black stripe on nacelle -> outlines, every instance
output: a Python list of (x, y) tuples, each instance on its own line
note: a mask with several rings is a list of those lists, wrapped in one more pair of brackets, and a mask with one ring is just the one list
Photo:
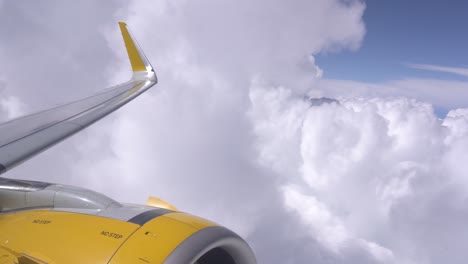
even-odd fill
[(161, 208), (157, 208), (159, 209), (155, 209), (144, 212), (138, 215), (137, 215), (126, 222), (134, 223), (139, 225), (143, 225), (149, 221), (160, 216), (166, 214), (174, 212), (172, 211), (167, 209)]

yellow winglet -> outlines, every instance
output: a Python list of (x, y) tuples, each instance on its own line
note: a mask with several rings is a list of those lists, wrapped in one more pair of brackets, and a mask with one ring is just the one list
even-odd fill
[(152, 68), (148, 61), (136, 42), (132, 37), (131, 33), (127, 30), (127, 24), (124, 22), (119, 22), (119, 24), (124, 41), (133, 71), (135, 72), (144, 71), (151, 71)]

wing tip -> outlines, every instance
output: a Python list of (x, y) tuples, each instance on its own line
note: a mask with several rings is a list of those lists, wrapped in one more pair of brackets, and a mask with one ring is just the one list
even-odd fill
[(134, 38), (130, 32), (127, 28), (127, 24), (122, 21), (118, 22), (121, 32), (126, 48), (133, 72), (149, 72), (154, 71), (150, 63)]

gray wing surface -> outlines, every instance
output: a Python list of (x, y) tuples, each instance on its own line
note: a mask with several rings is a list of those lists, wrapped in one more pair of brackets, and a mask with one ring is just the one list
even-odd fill
[(0, 173), (3, 173), (28, 159), (81, 130), (114, 111), (127, 103), (157, 83), (157, 79), (153, 69), (137, 43), (127, 29), (125, 23), (119, 22), (133, 71), (133, 75), (131, 80), (100, 93), (77, 101), (29, 115), (22, 117), (0, 124)]

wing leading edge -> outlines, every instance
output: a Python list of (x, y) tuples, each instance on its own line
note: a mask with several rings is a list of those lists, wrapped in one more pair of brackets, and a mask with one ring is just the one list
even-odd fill
[(157, 83), (157, 77), (151, 65), (144, 54), (141, 49), (128, 30), (124, 22), (119, 22), (120, 27), (123, 38), (131, 64), (133, 72), (132, 78), (128, 81), (98, 94), (73, 102), (36, 113), (11, 120), (7, 122), (0, 124), (0, 174), (5, 172), (48, 148), (72, 135), (111, 113), (135, 98)]

